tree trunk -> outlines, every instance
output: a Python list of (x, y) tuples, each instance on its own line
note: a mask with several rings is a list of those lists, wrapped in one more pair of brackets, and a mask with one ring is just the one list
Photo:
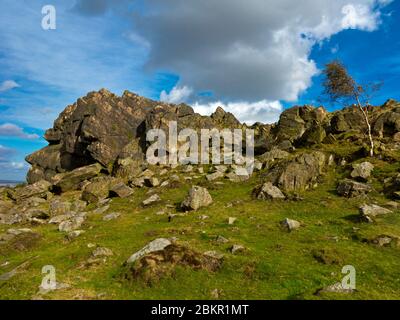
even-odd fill
[(356, 98), (358, 106), (364, 116), (364, 118), (368, 128), (368, 135), (370, 143), (371, 148), (370, 151), (370, 156), (373, 157), (374, 155), (374, 143), (371, 130), (371, 126), (368, 117), (368, 115), (364, 110), (362, 106), (359, 98), (357, 94), (356, 97)]

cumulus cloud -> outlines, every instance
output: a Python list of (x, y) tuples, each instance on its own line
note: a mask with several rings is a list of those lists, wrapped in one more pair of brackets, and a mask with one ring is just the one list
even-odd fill
[(246, 102), (237, 102), (225, 103), (221, 102), (221, 101), (203, 104), (199, 103), (195, 103), (192, 105), (195, 111), (201, 114), (205, 115), (209, 115), (215, 111), (218, 106), (222, 107), (225, 111), (233, 113), (241, 122), (244, 122), (250, 125), (256, 122), (272, 123), (276, 122), (279, 118), (279, 116), (283, 110), (282, 104), (278, 101), (271, 101), (264, 100), (252, 103)]
[(37, 139), (40, 137), (36, 134), (31, 134), (25, 133), (23, 129), (14, 124), (9, 123), (5, 123), (5, 124), (0, 125), (0, 136), (8, 136), (19, 137), (19, 138), (31, 140)]
[(3, 81), (0, 85), (0, 92), (4, 92), (21, 86), (14, 81), (12, 80), (5, 80), (7, 81)]
[(333, 35), (347, 29), (357, 29), (367, 31), (376, 30), (380, 23), (382, 6), (387, 5), (389, 0), (306, 0), (302, 1), (282, 0), (201, 0), (172, 0), (167, 3), (163, 0), (147, 0), (144, 13), (135, 18), (136, 29), (150, 44), (151, 48), (148, 64), (149, 68), (166, 70), (180, 75), (179, 85), (192, 88), (196, 91), (212, 91), (217, 98), (226, 101), (273, 101), (280, 100), (293, 101), (312, 84), (312, 77), (318, 73), (317, 65), (309, 56), (314, 45), (328, 39)]
[(178, 104), (187, 101), (187, 100), (191, 95), (193, 91), (192, 89), (186, 86), (176, 86), (168, 93), (164, 90), (161, 92), (160, 96), (160, 100), (164, 102)]

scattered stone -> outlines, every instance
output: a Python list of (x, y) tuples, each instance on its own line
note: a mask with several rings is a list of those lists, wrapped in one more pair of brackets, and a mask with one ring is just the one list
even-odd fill
[(211, 174), (206, 175), (206, 179), (209, 181), (212, 181), (223, 178), (224, 177), (224, 173), (219, 171), (217, 171)]
[(229, 217), (228, 220), (228, 224), (231, 225), (232, 225), (236, 222), (237, 218), (233, 217)]
[(235, 170), (226, 174), (225, 176), (229, 181), (238, 183), (246, 181), (250, 178), (250, 176), (247, 171), (246, 168), (242, 168), (240, 167)]
[(315, 294), (315, 295), (319, 295), (322, 293), (342, 293), (349, 294), (354, 292), (354, 289), (348, 288), (343, 288), (343, 287), (342, 283), (339, 282), (334, 284), (318, 290), (317, 291)]
[(362, 162), (364, 163), (357, 164), (352, 167), (354, 168), (353, 171), (351, 173), (351, 177), (356, 179), (360, 179), (366, 181), (370, 177), (373, 170), (374, 169), (374, 165), (369, 162)]
[(380, 247), (388, 247), (392, 243), (393, 239), (392, 237), (384, 235), (381, 235), (370, 241), (371, 243), (376, 245)]
[(159, 178), (153, 177), (146, 177), (144, 180), (144, 182), (145, 186), (150, 187), (158, 187), (160, 184), (159, 180), (157, 179)]
[(125, 198), (129, 197), (133, 194), (133, 190), (129, 187), (125, 185), (125, 184), (121, 182), (113, 186), (110, 190), (110, 195), (112, 196), (116, 196), (121, 198)]
[(209, 216), (205, 215), (202, 215), (200, 216), (199, 217), (200, 220), (205, 220), (209, 219)]
[(218, 261), (219, 261), (223, 262), (222, 261), (224, 257), (225, 256), (221, 253), (216, 252), (218, 251), (210, 250), (212, 251), (208, 251), (204, 252), (204, 256), (212, 258)]
[(148, 254), (151, 253), (163, 250), (167, 247), (173, 244), (172, 243), (169, 239), (162, 238), (161, 238), (154, 240), (138, 251), (130, 257), (127, 261), (128, 264), (131, 264), (135, 262), (143, 257)]
[(151, 196), (147, 199), (142, 202), (143, 206), (148, 206), (161, 201), (161, 199), (158, 194), (155, 194)]
[(286, 197), (278, 187), (274, 186), (273, 186), (271, 182), (266, 182), (268, 183), (265, 183), (261, 186), (257, 187), (253, 190), (253, 194), (257, 199), (262, 200), (282, 200), (286, 199)]
[(351, 198), (360, 196), (364, 196), (368, 193), (372, 191), (372, 187), (370, 185), (354, 181), (347, 179), (345, 179), (338, 184), (337, 191), (340, 196), (345, 196), (343, 197)]
[(121, 213), (115, 212), (108, 214), (103, 217), (103, 221), (110, 221), (116, 219), (121, 216)]
[(84, 213), (74, 216), (68, 220), (64, 221), (60, 223), (58, 228), (60, 232), (70, 232), (79, 229), (82, 225), (84, 223), (86, 214), (82, 214)]
[(214, 299), (219, 299), (221, 296), (223, 292), (223, 291), (219, 289), (215, 289), (211, 291), (211, 297)]
[(69, 232), (66, 236), (67, 240), (71, 241), (77, 238), (84, 233), (86, 232), (82, 230), (76, 230)]
[(281, 225), (285, 228), (290, 232), (295, 230), (301, 227), (301, 223), (295, 220), (289, 219), (287, 218), (281, 222)]
[(245, 251), (245, 247), (241, 245), (235, 245), (237, 244), (233, 245), (230, 249), (230, 252), (233, 254), (239, 253)]
[(92, 252), (92, 256), (95, 257), (105, 257), (112, 256), (113, 254), (113, 253), (110, 249), (103, 247), (98, 247)]
[(392, 211), (374, 204), (368, 205), (365, 204), (359, 208), (360, 216), (361, 220), (367, 222), (371, 222), (375, 217), (392, 213)]
[(161, 187), (167, 187), (169, 185), (169, 181), (167, 180), (163, 182), (162, 182), (160, 186)]
[(73, 217), (76, 213), (74, 212), (69, 212), (69, 213), (61, 215), (56, 216), (50, 219), (48, 223), (51, 224), (60, 224), (60, 223), (68, 220)]
[(145, 183), (145, 179), (142, 177), (138, 178), (136, 178), (132, 180), (131, 185), (132, 186), (139, 188), (140, 188), (144, 187)]
[(42, 283), (39, 287), (39, 292), (36, 294), (42, 295), (47, 294), (53, 291), (60, 290), (65, 290), (70, 288), (71, 286), (68, 284), (64, 283), (56, 282), (54, 286), (53, 287), (49, 286), (43, 287)]
[(221, 243), (228, 243), (229, 241), (228, 239), (220, 235), (218, 235), (215, 240), (216, 242)]
[(209, 206), (213, 201), (211, 196), (206, 188), (201, 187), (197, 186), (193, 186), (189, 191), (188, 195), (182, 203), (181, 208), (185, 210), (192, 210), (196, 211), (200, 208)]

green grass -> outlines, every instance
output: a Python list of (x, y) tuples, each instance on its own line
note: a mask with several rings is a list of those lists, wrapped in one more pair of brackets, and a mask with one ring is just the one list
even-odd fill
[[(43, 236), (38, 246), (28, 252), (11, 251), (0, 257), (0, 265), (5, 261), (11, 262), (7, 267), (0, 267), (0, 274), (7, 272), (30, 257), (35, 257), (29, 266), (8, 281), (0, 281), (0, 299), (29, 299), (37, 293), (42, 277), (41, 270), (44, 265), (52, 265), (56, 267), (58, 281), (70, 284), (72, 288), (51, 292), (43, 297), (49, 299), (72, 299), (77, 298), (98, 299), (213, 299), (211, 293), (215, 288), (222, 291), (221, 299), (397, 299), (400, 295), (400, 248), (392, 247), (382, 248), (360, 241), (384, 234), (400, 236), (400, 214), (396, 212), (382, 218), (375, 224), (360, 224), (353, 221), (363, 200), (339, 198), (335, 193), (336, 178), (347, 174), (347, 169), (340, 172), (326, 174), (323, 184), (316, 189), (303, 194), (304, 200), (295, 202), (268, 202), (251, 199), (251, 191), (258, 182), (257, 176), (244, 183), (232, 183), (225, 181), (223, 186), (199, 181), (195, 182), (207, 185), (215, 202), (210, 206), (168, 222), (167, 217), (154, 215), (168, 204), (177, 205), (182, 201), (190, 187), (190, 182), (179, 188), (157, 190), (163, 202), (149, 208), (142, 208), (139, 203), (146, 198), (147, 189), (137, 190), (131, 199), (113, 199), (109, 212), (117, 211), (123, 213), (119, 219), (107, 222), (101, 220), (101, 216), (90, 215), (84, 227), (85, 233), (71, 242), (67, 242), (55, 226), (47, 225), (32, 228)], [(199, 251), (215, 250), (225, 254), (223, 267), (218, 272), (194, 271), (189, 268), (178, 267), (172, 277), (161, 279), (157, 284), (150, 287), (139, 281), (128, 282), (122, 279), (123, 264), (131, 255), (152, 240), (161, 237), (178, 237), (179, 241)], [(324, 294), (315, 297), (316, 290), (342, 280), (341, 268), (345, 265), (353, 265), (357, 272), (357, 291), (351, 294)], [(90, 256), (94, 248), (88, 248), (89, 243), (109, 248), (115, 253), (106, 263), (88, 268), (79, 268)], [(341, 264), (326, 265), (319, 262), (313, 257), (313, 251), (322, 249), (335, 254), (341, 260)], [(279, 222), (286, 217), (300, 221), (303, 225), (299, 230), (289, 233), (281, 228)], [(228, 251), (232, 244), (240, 244), (248, 248), (244, 253), (233, 255)], [(377, 163), (378, 167), (374, 175), (388, 174), (400, 167), (396, 163), (389, 170)], [(231, 241), (226, 244), (215, 243), (214, 238), (220, 234)], [(387, 200), (377, 192), (371, 196), (382, 205)], [(228, 217), (236, 217), (238, 221), (232, 226), (227, 224)], [(199, 220), (199, 215), (209, 215), (209, 220)], [(0, 225), (0, 233), (10, 228)], [(233, 203), (233, 207), (227, 207), (227, 203)]]

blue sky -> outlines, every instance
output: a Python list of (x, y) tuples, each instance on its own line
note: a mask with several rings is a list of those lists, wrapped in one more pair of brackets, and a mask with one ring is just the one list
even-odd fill
[[(47, 145), (42, 136), (63, 109), (88, 92), (105, 87), (119, 95), (126, 89), (147, 97), (172, 102), (188, 102), (200, 113), (209, 114), (218, 104), (235, 113), (243, 121), (275, 122), (283, 108), (298, 104), (316, 104), (321, 92), (319, 72), (327, 61), (337, 58), (342, 59), (359, 83), (384, 80), (384, 86), (373, 102), (379, 105), (389, 98), (400, 99), (398, 90), (400, 62), (399, 47), (400, 8), (399, 0), (337, 0), (334, 4), (326, 0), (306, 0), (300, 5), (295, 0), (219, 0), (172, 0), (167, 2), (159, 0), (116, 0), (79, 0), (73, 1), (1, 0), (0, 8), (0, 179), (23, 180), (29, 165), (23, 162), (26, 155)], [(56, 12), (56, 30), (42, 30), (42, 7), (49, 4), (54, 5)], [(339, 106), (326, 106), (331, 110)]]

